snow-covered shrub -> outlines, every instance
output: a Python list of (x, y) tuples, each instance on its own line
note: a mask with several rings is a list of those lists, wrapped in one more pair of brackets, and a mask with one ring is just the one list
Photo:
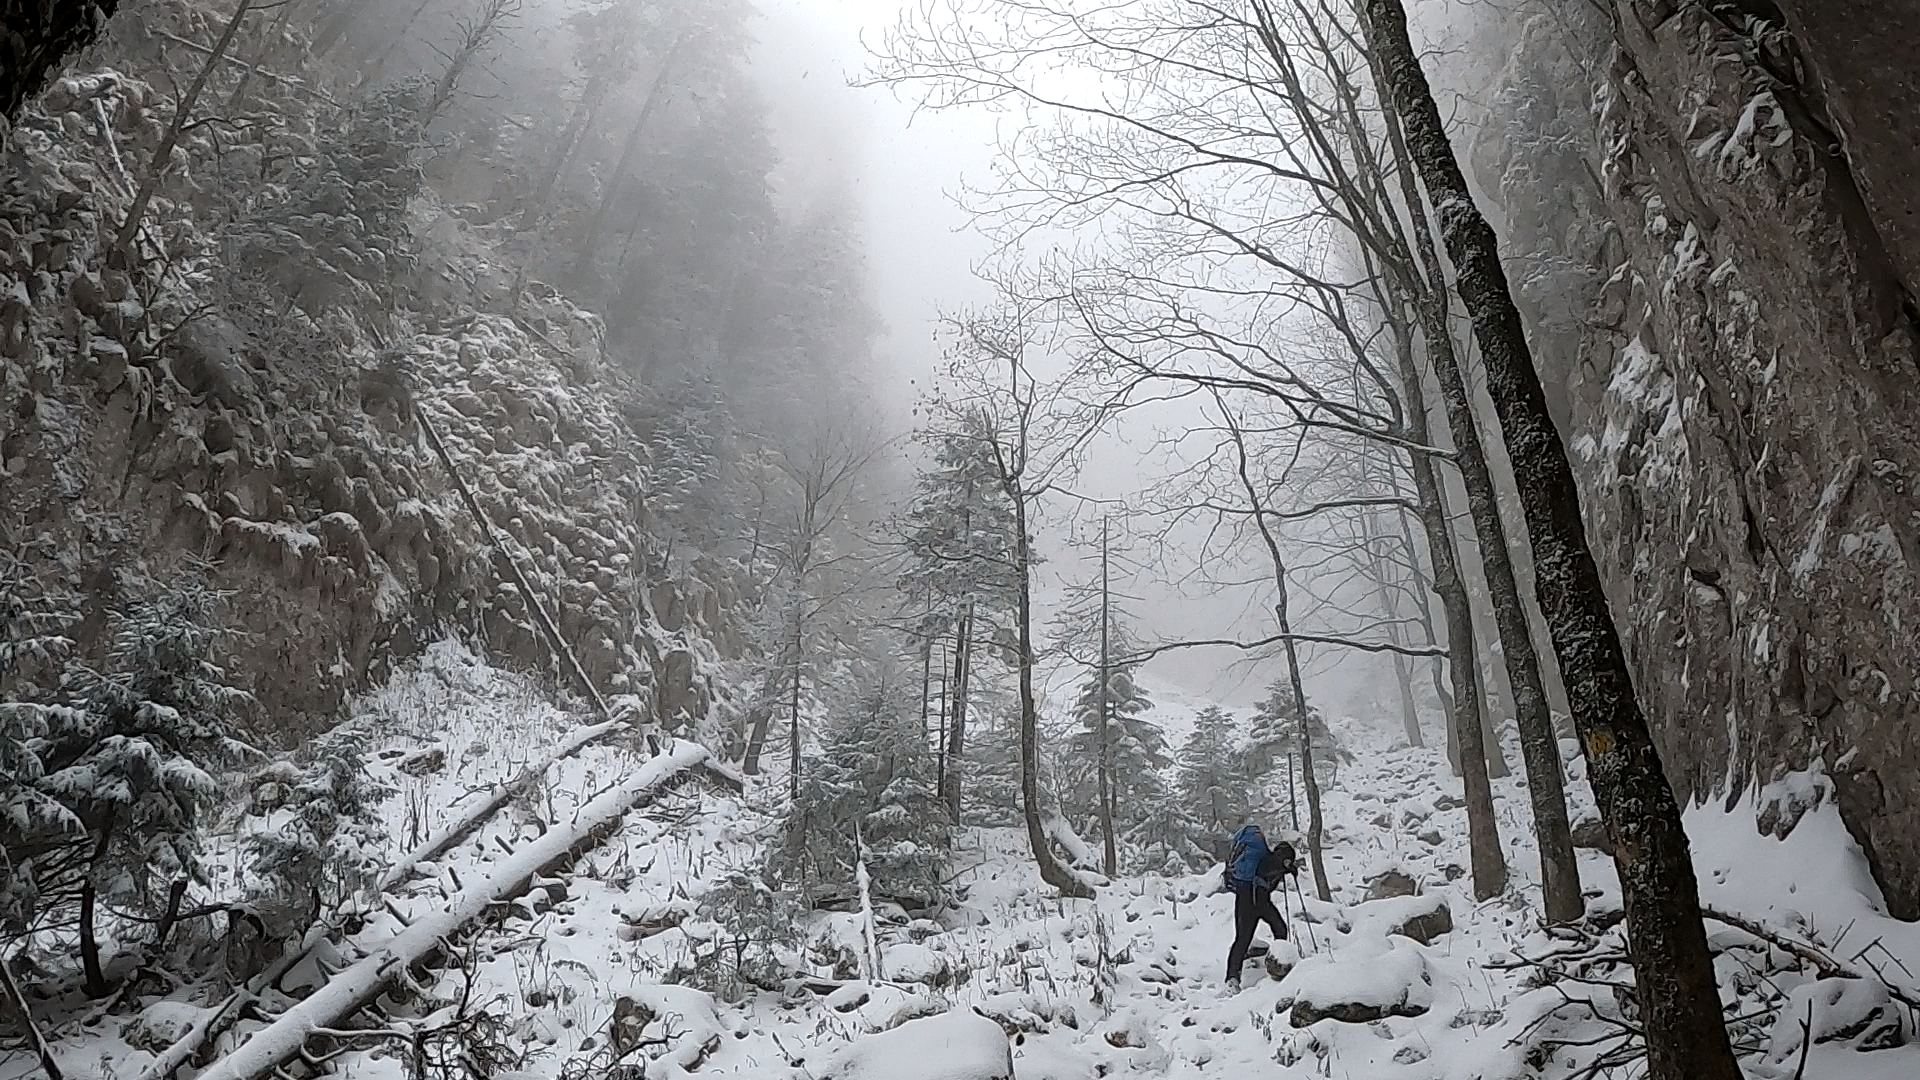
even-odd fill
[(235, 265), (271, 282), (309, 314), (316, 317), (329, 308), (365, 299), (389, 307), (413, 262), (408, 216), (410, 204), (422, 188), (423, 176), (417, 157), (425, 135), (421, 126), (424, 95), (420, 82), (407, 80), (377, 89), (323, 127), (310, 155), (297, 155), (283, 178), (263, 186), (263, 195), (231, 225), (228, 235)]
[(251, 883), (258, 901), (297, 910), (310, 921), (316, 907), (336, 908), (372, 885), (385, 868), (381, 855), (386, 830), (378, 812), (380, 804), (395, 789), (374, 776), (367, 767), (368, 732), (351, 724), (319, 737), (293, 758), (276, 760), (250, 777), (248, 813), (252, 822), (244, 841), (251, 860)]
[(77, 871), (59, 876), (59, 896), (48, 895), (43, 877), (43, 904), (77, 902), (91, 990), (102, 992), (94, 934), (97, 902), (154, 911), (175, 882), (201, 879), (199, 826), (220, 792), (210, 768), (252, 751), (230, 735), (251, 695), (231, 685), (211, 655), (222, 632), (216, 619), (221, 598), (198, 573), (185, 572), (165, 584), (123, 582), (103, 666), (75, 665), (63, 679), (71, 708), (60, 711), (63, 721), (32, 742), (44, 772), (34, 787), (58, 804), (82, 826), (61, 854)]
[(53, 668), (65, 659), (73, 643), (62, 633), (73, 617), (12, 552), (0, 552), (0, 936), (21, 933), (32, 920), (40, 889), (30, 862), (34, 854), (80, 833), (81, 825), (61, 804), (39, 789), (45, 771), (40, 755), (43, 741), (57, 729), (78, 719), (72, 710), (36, 700), (41, 694), (28, 675), (29, 667)]
[(769, 873), (778, 881), (798, 889), (810, 904), (843, 903), (857, 896), (856, 869), (864, 859), (875, 900), (891, 900), (910, 910), (934, 907), (943, 902), (952, 828), (936, 791), (935, 760), (923, 739), (916, 702), (903, 693), (905, 682), (880, 678), (853, 693), (853, 702), (830, 723), (819, 753), (806, 761), (798, 801), (792, 806), (768, 862)]
[(726, 1000), (739, 1000), (754, 990), (773, 988), (802, 965), (794, 943), (803, 937), (800, 926), (806, 913), (793, 892), (774, 888), (758, 873), (742, 872), (729, 875), (701, 898), (697, 910), (699, 917), (719, 924), (724, 930), (704, 943), (695, 954), (691, 971), (684, 976), (684, 983)]

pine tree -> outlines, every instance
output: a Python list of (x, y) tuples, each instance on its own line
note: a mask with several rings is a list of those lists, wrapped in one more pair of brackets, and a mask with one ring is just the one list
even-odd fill
[(84, 830), (84, 870), (75, 890), (83, 961), (89, 993), (102, 996), (107, 990), (98, 950), (96, 920), (99, 901), (153, 910), (157, 883), (202, 879), (198, 827), (220, 790), (209, 768), (253, 751), (228, 734), (251, 696), (227, 683), (227, 675), (211, 658), (221, 632), (215, 620), (220, 597), (197, 573), (185, 573), (161, 588), (120, 601), (103, 669), (76, 667), (66, 679), (75, 707), (74, 722), (60, 726), (40, 742), (44, 774), (36, 786), (80, 822)]
[(74, 643), (62, 633), (73, 618), (13, 552), (0, 552), (0, 932), (15, 934), (25, 930), (36, 914), (41, 889), (35, 857), (58, 848), (84, 831), (81, 822), (40, 788), (45, 772), (41, 754), (45, 740), (63, 728), (85, 721), (76, 710), (38, 700), (42, 696), (29, 677), (29, 667), (55, 668), (66, 659)]
[(961, 812), (963, 781), (970, 759), (966, 743), (979, 645), (1007, 623), (1016, 597), (1014, 511), (989, 459), (989, 444), (974, 433), (964, 431), (930, 438), (931, 460), (916, 479), (915, 493), (899, 529), (905, 559), (897, 584), (905, 611), (916, 614), (916, 635), (924, 640), (951, 641), (952, 671), (946, 676), (946, 708), (938, 725), (944, 749), (941, 787), (951, 817)]
[(1209, 837), (1223, 837), (1244, 821), (1252, 809), (1258, 781), (1249, 771), (1246, 757), (1236, 738), (1235, 718), (1218, 706), (1208, 706), (1197, 713), (1194, 729), (1178, 751), (1175, 768), (1176, 790), (1192, 822)]
[(420, 81), (404, 81), (378, 90), (342, 113), (317, 141), (312, 153), (293, 160), (284, 178), (265, 187), (266, 194), (236, 220), (229, 231), (234, 264), (272, 283), (310, 315), (356, 301), (391, 307), (413, 262), (409, 225), (410, 204), (422, 188), (423, 176), (417, 158), (424, 139), (421, 123), (425, 92)]
[[(1295, 761), (1300, 753), (1301, 712), (1290, 682), (1284, 679), (1274, 681), (1253, 716), (1245, 764), (1256, 781), (1279, 787), (1287, 793), (1267, 800), (1269, 805), (1293, 811), (1295, 798), (1291, 786)], [(1352, 753), (1342, 748), (1319, 710), (1308, 707), (1305, 720), (1315, 759), (1314, 774), (1324, 788), (1337, 781), (1339, 765), (1353, 761)], [(1277, 783), (1272, 774), (1280, 768), (1288, 771)]]
[(920, 737), (917, 704), (906, 695), (907, 681), (877, 675), (858, 688), (828, 727), (820, 752), (808, 764), (798, 794), (767, 863), (770, 877), (801, 892), (811, 905), (855, 896), (857, 865), (864, 858), (874, 894), (910, 908), (931, 908), (943, 902), (952, 831), (935, 785), (932, 756)]
[(374, 884), (384, 868), (380, 843), (386, 834), (379, 811), (381, 802), (396, 789), (374, 777), (367, 767), (368, 732), (358, 726), (346, 726), (319, 737), (296, 758), (277, 761), (256, 772), (251, 779), (249, 814), (257, 819), (244, 839), (251, 861), (252, 892), (265, 903), (303, 912), (303, 925), (319, 914), (313, 907), (336, 908)]
[[(1163, 730), (1144, 716), (1154, 706), (1126, 668), (1116, 668), (1109, 674), (1105, 688), (1107, 744), (1104, 759), (1108, 762), (1113, 788), (1115, 834), (1124, 836), (1134, 831), (1168, 795), (1163, 771), (1172, 764)], [(1096, 672), (1083, 683), (1073, 709), (1075, 728), (1069, 743), (1070, 752), (1079, 763), (1093, 763), (1102, 760), (1100, 741), (1101, 680)], [(1077, 822), (1093, 822), (1098, 815), (1098, 796), (1091, 769), (1077, 769), (1062, 795), (1070, 816)]]

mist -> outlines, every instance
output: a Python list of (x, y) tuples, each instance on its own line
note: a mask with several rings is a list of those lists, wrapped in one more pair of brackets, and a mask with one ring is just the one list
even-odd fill
[(1435, 0), (80, 0), (11, 7), (0, 45), (0, 1080), (641, 1080), (1077, 1080), (1130, 1075), (1704, 1080), (1915, 1075), (1920, 860), (1914, 825), (1912, 520), (1914, 309), (1901, 63), (1862, 64), (1860, 37), (1920, 56), (1917, 34), (1874, 0), (1737, 4)]

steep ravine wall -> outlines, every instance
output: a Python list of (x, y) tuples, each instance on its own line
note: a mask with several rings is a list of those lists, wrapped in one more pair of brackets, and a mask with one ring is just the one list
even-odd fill
[[(418, 435), (409, 410), (430, 414), (490, 518), (508, 538), (597, 686), (676, 726), (710, 720), (715, 663), (733, 651), (726, 575), (669, 565), (648, 527), (646, 455), (622, 415), (619, 390), (601, 363), (594, 319), (556, 297), (512, 317), (471, 314), (376, 347), (348, 326), (269, 315), (246, 322), (235, 307), (200, 309), (217, 290), (218, 263), (160, 286), (107, 265), (100, 252), (126, 204), (91, 124), (110, 124), (127, 153), (156, 136), (139, 84), (109, 74), (61, 79), (21, 120), (0, 165), (0, 539), (72, 593), (85, 617), (74, 633), (84, 653), (97, 651), (116, 570), (163, 580), (190, 559), (206, 560), (213, 583), (232, 594), (223, 663), (261, 702), (260, 737), (294, 738), (328, 726), (347, 699), (438, 634), (460, 634), (506, 665), (553, 670), (549, 649), (438, 461)], [(433, 272), (456, 276), (475, 267), (439, 258)]]
[(1476, 175), (1502, 206), (1509, 260), (1522, 287), (1542, 367), (1582, 481), (1588, 525), (1671, 776), (1684, 798), (1732, 797), (1763, 784), (1761, 829), (1790, 829), (1803, 803), (1770, 782), (1818, 761), (1896, 916), (1920, 919), (1920, 606), (1913, 569), (1920, 558), (1920, 368), (1913, 286), (1920, 281), (1920, 223), (1912, 180), (1920, 161), (1911, 111), (1920, 47), (1920, 20), (1904, 4), (1871, 0), (1753, 0), (1737, 5), (1620, 0), (1613, 23), (1544, 14), (1487, 32), (1511, 50), (1490, 110), (1496, 121), (1471, 146)]

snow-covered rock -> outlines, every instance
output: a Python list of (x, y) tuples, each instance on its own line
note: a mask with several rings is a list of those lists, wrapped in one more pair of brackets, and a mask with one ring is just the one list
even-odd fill
[(1444, 897), (1436, 894), (1406, 895), (1366, 901), (1353, 907), (1347, 915), (1348, 924), (1356, 934), (1405, 937), (1426, 945), (1452, 930), (1453, 924), (1450, 908)]
[(888, 1032), (863, 1037), (833, 1057), (820, 1073), (822, 1080), (1014, 1080), (1013, 1052), (999, 1024), (973, 1012), (950, 1012), (942, 1015), (910, 1021)]
[(1328, 1019), (1346, 1023), (1367, 1023), (1391, 1016), (1412, 1017), (1424, 1015), (1433, 1005), (1433, 979), (1426, 960), (1419, 947), (1400, 941), (1389, 941), (1383, 949), (1365, 948), (1358, 941), (1337, 956), (1324, 954), (1309, 957), (1297, 966), (1285, 984), (1295, 992), (1289, 1022), (1297, 1029)]

